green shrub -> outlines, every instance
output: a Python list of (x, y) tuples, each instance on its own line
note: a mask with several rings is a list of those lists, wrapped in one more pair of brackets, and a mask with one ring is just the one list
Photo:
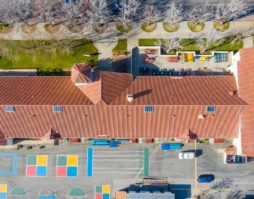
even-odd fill
[(203, 142), (206, 142), (208, 140), (204, 138), (199, 141)]
[(44, 148), (46, 146), (39, 146), (39, 148), (40, 150)]
[(30, 150), (31, 148), (31, 146), (27, 146), (27, 150)]
[(21, 149), (23, 147), (21, 145), (17, 145), (17, 150)]
[(170, 138), (169, 141), (173, 142), (174, 140), (174, 138)]
[(91, 138), (87, 138), (87, 141), (91, 141), (93, 139)]
[(109, 141), (114, 141), (116, 139), (114, 138), (110, 138)]

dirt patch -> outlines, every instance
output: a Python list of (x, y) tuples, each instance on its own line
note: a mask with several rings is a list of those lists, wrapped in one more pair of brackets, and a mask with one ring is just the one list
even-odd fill
[(23, 24), (21, 27), (21, 28), (23, 32), (28, 34), (33, 33), (36, 29), (37, 28), (36, 25), (37, 24), (33, 25)]
[(0, 33), (3, 34), (7, 34), (11, 32), (13, 27), (13, 25), (5, 24), (0, 24)]
[(213, 24), (215, 29), (220, 32), (224, 32), (229, 29), (230, 25), (230, 23), (228, 22), (224, 23), (217, 21), (219, 22), (214, 22), (214, 24)]
[(164, 22), (163, 25), (165, 31), (170, 32), (175, 32), (179, 29), (180, 25), (181, 24), (177, 24), (171, 25), (172, 24), (168, 22)]
[(107, 28), (108, 30), (108, 24), (99, 24), (94, 28), (95, 32), (99, 33), (103, 33), (106, 32)]
[(58, 32), (60, 28), (60, 24), (56, 25), (49, 24), (45, 24), (44, 29), (45, 27), (45, 29), (48, 33), (53, 34)]
[(157, 26), (157, 23), (147, 24), (148, 23), (143, 23), (142, 26), (142, 30), (146, 32), (151, 32), (155, 30)]
[(83, 24), (81, 25), (68, 24), (67, 27), (68, 28), (70, 32), (75, 33), (80, 33), (82, 30), (83, 32), (84, 26)]
[(193, 32), (200, 32), (204, 29), (205, 25), (204, 23), (197, 24), (193, 22), (188, 22), (188, 25), (189, 29)]

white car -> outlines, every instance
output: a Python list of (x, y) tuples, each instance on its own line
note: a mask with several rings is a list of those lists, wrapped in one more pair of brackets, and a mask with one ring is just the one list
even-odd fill
[(180, 152), (178, 157), (180, 158), (178, 159), (194, 159), (195, 157), (195, 153), (193, 152)]

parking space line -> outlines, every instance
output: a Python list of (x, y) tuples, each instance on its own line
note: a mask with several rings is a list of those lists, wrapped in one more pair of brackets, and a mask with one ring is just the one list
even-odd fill
[(196, 155), (197, 148), (196, 139), (195, 142), (195, 189), (197, 189), (197, 153)]

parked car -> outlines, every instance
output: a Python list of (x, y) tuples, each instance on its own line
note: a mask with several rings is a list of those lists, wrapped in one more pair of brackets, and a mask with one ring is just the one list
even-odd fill
[(226, 164), (247, 164), (247, 159), (245, 155), (226, 155), (225, 153), (224, 162)]
[(195, 157), (195, 153), (193, 152), (180, 152), (178, 156), (180, 160), (181, 159), (194, 159)]
[(212, 174), (203, 174), (199, 176), (197, 180), (199, 183), (208, 183), (212, 182), (215, 178), (216, 177)]

